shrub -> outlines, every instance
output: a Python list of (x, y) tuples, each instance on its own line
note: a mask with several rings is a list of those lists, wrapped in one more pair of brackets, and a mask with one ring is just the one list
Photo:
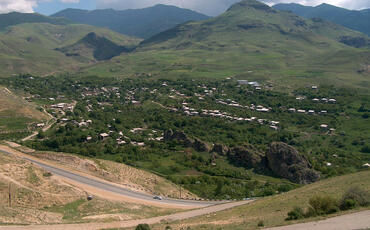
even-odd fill
[(351, 187), (343, 196), (340, 202), (340, 207), (342, 210), (346, 210), (351, 209), (357, 206), (369, 206), (370, 204), (370, 193), (367, 191), (357, 186), (355, 187)]
[(260, 220), (257, 225), (259, 227), (264, 227), (264, 221), (262, 220)]
[(341, 201), (340, 208), (342, 210), (347, 210), (352, 209), (356, 207), (358, 205), (356, 201), (352, 199), (345, 199)]
[(327, 196), (315, 196), (309, 200), (310, 207), (312, 208), (314, 213), (311, 214), (320, 215), (331, 214), (336, 212), (339, 211), (338, 203), (334, 198)]
[(134, 229), (137, 230), (151, 230), (150, 226), (147, 224), (140, 224)]
[(302, 208), (298, 207), (294, 207), (294, 209), (292, 211), (288, 212), (288, 218), (287, 216), (286, 220), (294, 220), (301, 219), (305, 217), (305, 214)]

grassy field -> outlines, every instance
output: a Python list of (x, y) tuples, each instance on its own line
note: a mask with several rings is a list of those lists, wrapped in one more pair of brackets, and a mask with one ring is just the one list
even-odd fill
[[(359, 186), (365, 190), (370, 191), (370, 170), (333, 178), (325, 180), (282, 194), (260, 199), (250, 204), (229, 210), (210, 215), (204, 216), (170, 224), (167, 224), (174, 229), (187, 229), (187, 227), (197, 230), (203, 229), (216, 230), (220, 229), (225, 230), (237, 230), (254, 229), (258, 228), (258, 222), (263, 221), (265, 227), (277, 226), (291, 224), (306, 221), (311, 221), (314, 219), (305, 219), (302, 221), (285, 221), (288, 212), (292, 210), (296, 206), (304, 208), (308, 205), (308, 200), (315, 195), (330, 196), (339, 199), (347, 190), (353, 186)], [(165, 224), (153, 226), (153, 230), (165, 229)]]
[(40, 111), (36, 106), (29, 103), (24, 100), (10, 91), (6, 88), (0, 86), (0, 139), (11, 138), (19, 138), (28, 135), (30, 131), (29, 126), (30, 124), (38, 122), (44, 122), (48, 119), (47, 115)]

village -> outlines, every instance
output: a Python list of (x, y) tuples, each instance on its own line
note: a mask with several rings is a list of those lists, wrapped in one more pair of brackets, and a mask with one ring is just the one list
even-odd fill
[[(58, 126), (63, 127), (70, 124), (83, 130), (90, 130), (89, 134), (85, 138), (86, 142), (106, 141), (109, 138), (114, 139), (117, 145), (124, 145), (129, 144), (135, 146), (142, 147), (146, 146), (148, 142), (160, 142), (164, 140), (163, 133), (166, 130), (153, 130), (145, 128), (145, 124), (141, 127), (134, 127), (130, 129), (124, 129), (120, 130), (115, 127), (115, 118), (111, 121), (105, 121), (105, 132), (91, 132), (94, 127), (95, 122), (93, 118), (84, 116), (71, 116), (77, 104), (83, 104), (85, 112), (92, 113), (99, 111), (111, 111), (119, 117), (124, 111), (124, 106), (141, 106), (146, 102), (142, 99), (148, 100), (166, 110), (173, 113), (181, 113), (187, 116), (220, 119), (231, 122), (248, 123), (255, 123), (261, 125), (265, 125), (272, 130), (277, 131), (281, 130), (281, 121), (276, 119), (272, 119), (276, 113), (287, 113), (301, 115), (312, 116), (319, 115), (323, 116), (328, 115), (328, 109), (317, 111), (313, 109), (302, 109), (298, 107), (288, 107), (283, 104), (276, 108), (266, 105), (256, 104), (252, 103), (248, 104), (238, 102), (236, 99), (228, 98), (228, 92), (224, 88), (205, 84), (206, 83), (199, 84), (193, 83), (193, 87), (197, 90), (184, 90), (181, 85), (174, 85), (167, 81), (163, 81), (154, 86), (136, 87), (122, 89), (121, 87), (115, 86), (105, 86), (101, 87), (91, 86), (87, 87), (80, 84), (74, 84), (70, 86), (78, 89), (79, 98), (74, 98), (73, 102), (66, 102), (65, 96), (57, 95), (56, 97), (42, 98), (38, 95), (31, 96), (26, 99), (31, 100), (35, 98), (44, 99), (52, 103), (46, 108), (50, 113), (58, 119)], [(249, 94), (248, 98), (253, 98), (268, 90), (264, 85), (254, 81), (242, 80), (238, 80), (236, 85), (232, 86), (237, 90), (243, 89)], [(307, 96), (298, 96), (290, 98), (300, 103), (311, 104), (313, 107), (318, 104), (330, 106), (336, 104), (337, 100), (333, 98), (316, 98), (311, 99), (312, 103), (309, 103)], [(328, 124), (323, 123), (318, 125), (324, 133), (333, 134), (336, 129)], [(312, 86), (311, 91), (320, 91), (318, 86)], [(43, 128), (45, 124), (37, 124), (37, 128)], [(226, 85), (234, 80), (228, 79)], [(123, 109), (113, 109), (121, 107)]]

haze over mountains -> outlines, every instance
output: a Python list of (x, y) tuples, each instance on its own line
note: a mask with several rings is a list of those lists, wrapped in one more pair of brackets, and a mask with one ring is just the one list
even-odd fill
[(142, 9), (126, 10), (120, 11), (111, 9), (97, 10), (92, 11), (73, 9), (66, 9), (51, 16), (54, 17), (64, 17), (74, 22), (108, 28), (114, 31), (131, 36), (143, 38), (148, 38), (158, 33), (166, 30), (183, 23), (190, 21), (197, 21), (209, 18), (208, 16), (189, 10), (167, 5), (157, 5), (152, 7)]
[(291, 4), (278, 4), (272, 7), (276, 8), (274, 9), (289, 11), (306, 18), (321, 18), (332, 22), (349, 28), (355, 30), (362, 32), (370, 36), (370, 9), (362, 10), (358, 11), (354, 10), (350, 10), (342, 8), (327, 4), (322, 4), (315, 7), (307, 6), (293, 3)]

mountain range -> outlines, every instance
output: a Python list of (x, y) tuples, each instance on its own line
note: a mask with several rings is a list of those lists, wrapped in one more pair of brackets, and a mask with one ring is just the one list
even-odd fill
[(349, 28), (355, 30), (362, 32), (370, 36), (370, 9), (360, 10), (359, 11), (346, 9), (327, 4), (322, 4), (315, 7), (308, 6), (304, 6), (299, 4), (292, 3), (290, 4), (278, 4), (272, 7), (276, 9), (281, 10), (290, 11), (300, 16), (307, 18), (321, 18), (332, 22)]
[(95, 26), (108, 28), (114, 31), (127, 35), (142, 38), (148, 38), (158, 33), (166, 30), (183, 23), (190, 21), (200, 21), (209, 18), (208, 16), (189, 10), (167, 5), (157, 5), (152, 7), (141, 9), (133, 9), (120, 11), (111, 9), (95, 10), (91, 11), (75, 9), (66, 9), (51, 16), (61, 18), (62, 17), (70, 20), (76, 23), (86, 24)]
[(118, 33), (108, 29), (88, 25), (74, 24), (71, 19), (50, 18), (50, 20), (69, 20), (64, 24), (39, 22), (25, 23), (5, 27), (0, 34), (0, 67), (2, 74), (32, 73), (41, 75), (68, 72), (90, 75), (125, 77), (143, 75), (174, 77), (220, 77), (235, 76), (239, 78), (247, 77), (257, 80), (263, 79), (301, 84), (316, 79), (324, 82), (345, 84), (368, 87), (367, 75), (370, 65), (370, 38), (364, 34), (318, 18), (304, 19), (290, 12), (277, 10), (257, 1), (245, 0), (231, 6), (223, 15), (212, 18), (180, 24), (143, 40)]
[(0, 14), (0, 31), (5, 29), (10, 26), (16, 25), (24, 23), (47, 23), (55, 25), (66, 25), (71, 23), (71, 21), (65, 18), (54, 18), (35, 13), (25, 13), (11, 12), (13, 13), (4, 14)]
[[(280, 84), (289, 83), (304, 84), (304, 82), (319, 82), (333, 84), (342, 84), (358, 85), (362, 87), (368, 86), (364, 71), (370, 64), (369, 37), (361, 33), (321, 19), (304, 19), (290, 12), (276, 10), (262, 3), (252, 0), (245, 0), (232, 6), (222, 15), (202, 21), (185, 23), (163, 32), (141, 42), (137, 48), (129, 54), (116, 57), (109, 62), (100, 63), (84, 70), (90, 75), (94, 74), (108, 76), (130, 76), (140, 74), (146, 74), (178, 78), (191, 77), (223, 77), (232, 76), (257, 80), (272, 80)], [(355, 48), (348, 45), (355, 45), (357, 40), (365, 41), (366, 45), (361, 48)]]

